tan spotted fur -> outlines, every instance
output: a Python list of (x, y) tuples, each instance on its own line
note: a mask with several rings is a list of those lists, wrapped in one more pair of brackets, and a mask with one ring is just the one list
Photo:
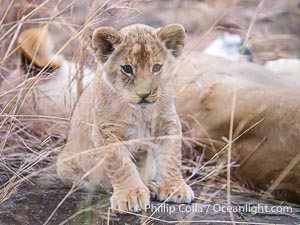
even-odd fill
[[(157, 29), (144, 25), (133, 25), (119, 30), (109, 27), (103, 27), (96, 30), (93, 35), (92, 43), (96, 57), (99, 61), (99, 69), (90, 85), (85, 89), (76, 106), (72, 117), (66, 146), (58, 158), (57, 169), (58, 175), (65, 184), (70, 185), (77, 184), (88, 190), (95, 190), (101, 187), (112, 187), (111, 207), (121, 212), (128, 211), (140, 211), (149, 203), (150, 193), (148, 187), (153, 179), (156, 183), (156, 187), (152, 190), (157, 199), (162, 201), (172, 194), (168, 201), (182, 203), (190, 203), (194, 197), (192, 189), (184, 182), (181, 172), (181, 125), (175, 107), (172, 80), (172, 69), (181, 53), (184, 43), (184, 30), (182, 26), (176, 24)], [(122, 71), (121, 65), (131, 65), (135, 72), (132, 76), (128, 76)], [(146, 99), (150, 103), (146, 105), (139, 104), (144, 93), (150, 93)], [(154, 73), (152, 69), (154, 64), (163, 64), (160, 72)], [(144, 167), (148, 165), (149, 169)]]

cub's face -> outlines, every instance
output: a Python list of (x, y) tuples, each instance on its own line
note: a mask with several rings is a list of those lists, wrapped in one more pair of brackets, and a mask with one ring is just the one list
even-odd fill
[(92, 44), (97, 58), (103, 65), (103, 77), (105, 82), (110, 86), (112, 90), (121, 94), (127, 102), (133, 105), (147, 105), (152, 104), (164, 96), (164, 91), (167, 87), (170, 79), (169, 73), (175, 65), (175, 59), (180, 56), (184, 45), (185, 34), (184, 29), (181, 25), (177, 24), (169, 25), (165, 27), (157, 29), (144, 25), (138, 24), (123, 28), (119, 31), (111, 27), (105, 27), (99, 28), (93, 33)]

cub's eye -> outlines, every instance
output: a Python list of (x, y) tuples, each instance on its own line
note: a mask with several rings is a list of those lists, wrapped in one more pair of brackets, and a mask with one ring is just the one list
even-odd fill
[(125, 75), (129, 76), (133, 75), (133, 70), (131, 66), (129, 65), (123, 65), (125, 66), (121, 66), (122, 70), (122, 71)]
[(160, 71), (162, 67), (162, 65), (160, 64), (155, 64), (152, 69), (153, 74), (154, 73), (156, 73), (160, 72)]

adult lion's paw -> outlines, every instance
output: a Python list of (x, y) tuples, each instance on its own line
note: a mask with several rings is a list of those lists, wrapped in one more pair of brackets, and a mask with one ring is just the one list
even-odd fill
[(157, 188), (157, 199), (161, 201), (167, 200), (166, 199), (170, 196), (171, 196), (167, 201), (167, 202), (182, 203), (191, 203), (194, 198), (195, 198), (193, 190), (186, 184), (185, 184), (180, 188), (176, 192), (176, 189), (182, 184), (178, 184), (176, 185), (162, 186)]
[(141, 186), (136, 188), (130, 189), (123, 189), (115, 190), (111, 198), (110, 197), (111, 207), (113, 211), (113, 212), (124, 213), (126, 213), (126, 211), (135, 212), (141, 212), (142, 210), (146, 210), (146, 205), (150, 205), (150, 193), (147, 187), (145, 186)]

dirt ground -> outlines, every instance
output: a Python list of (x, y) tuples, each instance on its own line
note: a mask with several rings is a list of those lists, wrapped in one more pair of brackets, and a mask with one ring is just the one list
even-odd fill
[[(95, 225), (110, 224), (121, 225), (125, 224), (136, 225), (145, 223), (148, 224), (221, 224), (231, 223), (231, 219), (226, 201), (226, 195), (225, 190), (211, 188), (208, 195), (214, 195), (214, 200), (207, 202), (197, 201), (192, 204), (176, 204), (168, 203), (163, 205), (161, 202), (152, 201), (146, 213), (131, 215), (119, 215), (108, 212), (110, 192), (94, 193), (89, 193), (78, 191), (72, 194), (64, 200), (69, 191), (60, 185), (60, 181), (56, 181), (55, 186), (49, 185), (46, 188), (44, 181), (42, 186), (37, 182), (34, 184), (25, 184), (19, 187), (17, 192), (10, 197), (5, 203), (0, 205), (0, 225), (41, 225), (51, 217), (47, 225), (70, 224), (74, 225), (91, 224)], [(234, 221), (238, 224), (299, 224), (300, 220), (300, 208), (289, 206), (283, 203), (265, 200), (253, 193), (232, 192), (232, 207), (240, 208), (240, 212), (233, 212)], [(195, 196), (201, 196), (202, 189), (201, 186), (194, 186)], [(52, 216), (52, 213), (63, 200), (63, 202)], [(273, 207), (277, 207), (277, 212), (273, 211)], [(2, 182), (7, 178), (1, 176)]]

